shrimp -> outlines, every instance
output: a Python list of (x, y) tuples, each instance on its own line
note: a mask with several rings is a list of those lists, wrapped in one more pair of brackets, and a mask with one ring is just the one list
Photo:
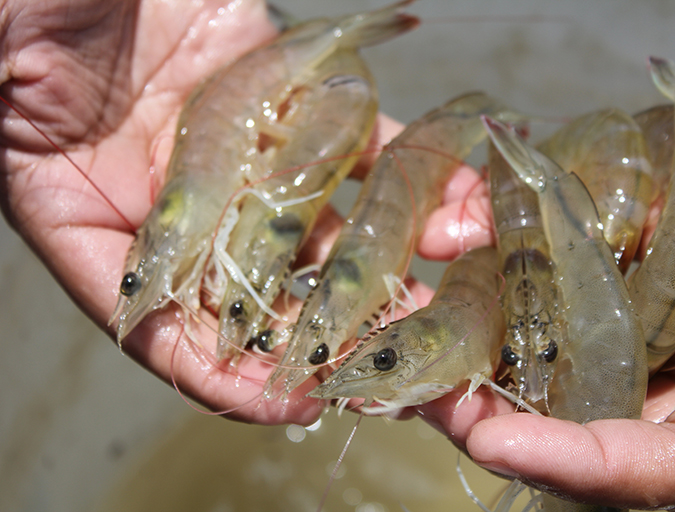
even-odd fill
[(666, 189), (670, 180), (674, 147), (673, 105), (660, 105), (635, 114), (633, 118), (642, 130), (646, 142), (653, 173), (653, 178), (655, 189), (662, 192)]
[[(666, 202), (643, 261), (630, 280), (629, 290), (645, 334), (650, 374), (656, 372), (675, 351), (675, 263), (673, 256), (675, 249), (675, 233), (672, 228), (675, 223), (675, 188), (671, 182), (666, 195)], [(673, 62), (652, 59), (652, 75), (661, 75), (661, 81), (666, 80), (668, 71), (672, 74)], [(675, 82), (668, 81), (664, 84), (670, 88), (670, 97), (675, 100)], [(671, 106), (669, 121), (670, 132), (667, 137), (672, 140), (673, 120)], [(670, 160), (671, 170), (673, 165), (671, 145)]]
[[(316, 23), (313, 30), (322, 32), (316, 38), (327, 54), (319, 69), (323, 74), (321, 98), (313, 119), (277, 157), (274, 163), (275, 169), (299, 167), (296, 171), (271, 178), (255, 187), (257, 197), (250, 196), (244, 201), (237, 224), (230, 236), (226, 251), (222, 247), (215, 252), (231, 275), (224, 292), (220, 313), (218, 359), (230, 358), (235, 365), (239, 353), (230, 343), (243, 346), (258, 334), (268, 315), (276, 317), (269, 306), (278, 294), (299, 249), (311, 231), (320, 209), (324, 206), (339, 183), (349, 172), (357, 159), (356, 154), (366, 147), (377, 111), (377, 94), (373, 80), (365, 64), (357, 54), (358, 47), (376, 43), (408, 30), (417, 24), (417, 19), (399, 14), (401, 3), (378, 11)], [(307, 169), (302, 166), (317, 159), (322, 162)], [(345, 153), (352, 156), (338, 158)]]
[[(249, 181), (268, 175), (272, 170), (271, 163), (286, 138), (299, 130), (296, 125), (309, 115), (298, 103), (303, 95), (298, 93), (315, 79), (317, 67), (335, 52), (334, 23), (318, 20), (303, 24), (283, 34), (275, 41), (246, 55), (230, 66), (220, 69), (196, 89), (186, 103), (179, 118), (175, 144), (167, 172), (166, 183), (145, 221), (138, 230), (136, 239), (129, 252), (117, 307), (110, 323), (118, 318), (117, 337), (119, 342), (148, 314), (174, 300), (183, 306), (187, 319), (199, 308), (201, 283), (211, 251), (212, 234), (217, 228), (222, 211), (233, 192)], [(394, 24), (388, 35), (417, 25), (416, 18), (398, 14), (401, 3), (370, 16)], [(341, 18), (348, 26), (353, 18)]]
[[(603, 236), (600, 221), (591, 197), (576, 174), (566, 172), (541, 153), (529, 147), (503, 125), (486, 118), (492, 140), (522, 180), (538, 193), (543, 225), (550, 248), (563, 301), (568, 334), (566, 343), (561, 349), (556, 371), (549, 388), (551, 414), (555, 417), (582, 423), (605, 418), (640, 418), (647, 387), (647, 368), (644, 338), (639, 320), (631, 307), (627, 288), (609, 247)], [(549, 495), (544, 495), (544, 510), (585, 510), (585, 505), (572, 504)]]
[(496, 304), (500, 286), (497, 254), (494, 248), (484, 247), (467, 252), (451, 264), (444, 274), (439, 288), (429, 305), (392, 324), (369, 340), (362, 342), (353, 354), (325, 381), (307, 396), (324, 399), (348, 397), (364, 398), (367, 403), (375, 401), (384, 406), (364, 409), (371, 413), (425, 403), (455, 388), (466, 380), (472, 380), (471, 391), (493, 374), (499, 360), (499, 351), (505, 328), (502, 312)]
[[(320, 365), (337, 353), (342, 344), (355, 336), (360, 325), (372, 318), (383, 304), (391, 298), (386, 279), (391, 275), (402, 278), (411, 252), (415, 248), (429, 213), (440, 203), (444, 185), (461, 162), (486, 135), (480, 120), (480, 114), (490, 114), (502, 118), (515, 117), (496, 101), (483, 93), (471, 93), (451, 100), (441, 107), (431, 111), (405, 129), (388, 147), (376, 162), (365, 180), (358, 197), (320, 273), (317, 284), (306, 299), (296, 325), (289, 329), (290, 341), (281, 363), (268, 382), (268, 395), (276, 380), (285, 377), (286, 392), (290, 392), (316, 371)], [(402, 177), (399, 166), (415, 177), (408, 182)], [(301, 366), (298, 370), (288, 370), (287, 365)]]
[(505, 342), (502, 348), (502, 359), (510, 368), (510, 372), (516, 384), (520, 398), (527, 398), (533, 405), (543, 399), (547, 408), (549, 386), (556, 368), (558, 348), (565, 345), (565, 325), (559, 306), (559, 296), (548, 244), (544, 232), (536, 193), (520, 180), (494, 146), (489, 144), (489, 171), (492, 207), (497, 236), (501, 271), (505, 279), (505, 290), (501, 299), (507, 327)]
[(603, 227), (603, 233), (611, 248), (622, 272), (626, 272), (638, 248), (642, 232), (655, 191), (652, 178), (652, 170), (645, 140), (640, 127), (630, 115), (619, 109), (613, 108), (590, 113), (577, 118), (539, 146), (539, 150), (555, 161), (566, 171), (575, 173), (584, 183), (595, 202)]

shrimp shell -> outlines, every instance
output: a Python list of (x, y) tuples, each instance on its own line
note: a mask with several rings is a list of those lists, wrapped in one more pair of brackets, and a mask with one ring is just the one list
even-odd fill
[(604, 238), (592, 198), (576, 175), (563, 170), (545, 156), (524, 143), (497, 121), (489, 121), (494, 143), (523, 180), (538, 193), (543, 223), (564, 304), (564, 313), (568, 327), (568, 341), (562, 349), (557, 371), (550, 388), (551, 412), (556, 416), (582, 423), (601, 418), (640, 418), (647, 383), (646, 354), (641, 326), (631, 304), (627, 288)]
[[(348, 174), (358, 157), (353, 155), (366, 147), (377, 111), (377, 94), (373, 79), (357, 52), (359, 46), (376, 43), (408, 30), (414, 26), (410, 18), (397, 13), (402, 5), (398, 4), (378, 11), (336, 19), (326, 25), (322, 37), (335, 47), (319, 68), (324, 74), (325, 96), (318, 101), (316, 117), (294, 136), (294, 143), (275, 162), (276, 171), (300, 165), (300, 170), (272, 178), (254, 187), (266, 202), (252, 196), (245, 200), (238, 223), (231, 235), (227, 248), (228, 261), (222, 261), (232, 275), (225, 291), (220, 311), (218, 359), (230, 358), (230, 364), (236, 364), (239, 352), (230, 344), (242, 347), (255, 338), (264, 326), (267, 314), (274, 315), (269, 308), (279, 292), (299, 249), (311, 231), (318, 214), (342, 179)], [(301, 167), (315, 161), (321, 162), (307, 169)], [(342, 154), (353, 154), (346, 158), (337, 159)]]
[[(230, 66), (223, 67), (198, 86), (186, 102), (179, 118), (175, 143), (166, 176), (166, 182), (147, 218), (137, 231), (137, 236), (128, 254), (117, 307), (110, 323), (119, 317), (117, 332), (118, 344), (148, 314), (175, 299), (183, 306), (188, 330), (190, 314), (199, 308), (202, 277), (209, 257), (212, 237), (224, 208), (231, 195), (248, 181), (261, 178), (271, 172), (270, 161), (282, 141), (278, 139), (273, 145), (263, 144), (266, 134), (287, 133), (297, 119), (294, 115), (294, 93), (312, 80), (316, 67), (335, 51), (335, 36), (326, 37), (326, 32), (331, 34), (336, 24), (327, 20), (315, 20), (301, 25), (283, 34), (273, 42), (246, 55)], [(416, 18), (397, 13), (406, 2), (373, 13), (371, 18), (392, 23), (388, 36), (413, 27), (418, 23)], [(382, 33), (372, 34), (376, 41), (383, 39)], [(349, 44), (350, 37), (343, 37), (345, 44)], [(368, 42), (367, 34), (363, 38), (364, 44)]]
[(660, 105), (646, 110), (634, 115), (633, 118), (640, 127), (643, 133), (652, 165), (654, 185), (656, 190), (661, 192), (665, 191), (670, 181), (673, 157), (674, 145), (673, 105)]

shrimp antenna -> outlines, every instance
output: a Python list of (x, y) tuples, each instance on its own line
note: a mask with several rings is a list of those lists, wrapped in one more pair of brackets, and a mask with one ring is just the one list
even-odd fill
[(327, 498), (330, 489), (336, 477), (338, 469), (341, 465), (348, 448), (349, 448), (356, 432), (364, 415), (363, 411), (361, 411), (355, 425), (354, 426), (340, 455), (337, 460), (336, 464), (332, 472), (326, 487), (318, 505), (317, 512), (321, 512)]

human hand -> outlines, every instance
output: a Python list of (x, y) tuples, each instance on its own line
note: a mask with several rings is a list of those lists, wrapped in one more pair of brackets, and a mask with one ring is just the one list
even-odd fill
[[(1, 94), (51, 136), (84, 171), (131, 224), (127, 224), (62, 155), (58, 155), (33, 128), (7, 109), (1, 135), (5, 151), (4, 184), (0, 199), (5, 217), (40, 257), (77, 304), (98, 325), (114, 337), (113, 329), (106, 326), (115, 306), (126, 254), (134, 236), (133, 231), (142, 223), (151, 205), (154, 186), (150, 168), (165, 169), (176, 119), (185, 99), (196, 83), (219, 66), (272, 37), (275, 31), (267, 21), (264, 2), (246, 1), (230, 11), (211, 1), (199, 7), (191, 4), (172, 7), (162, 2), (104, 2), (91, 0), (61, 1), (45, 6), (20, 1), (3, 3), (5, 59), (0, 70)], [(202, 324), (196, 330), (205, 352), (181, 343), (173, 355), (178, 339), (185, 340), (178, 308), (170, 306), (150, 316), (123, 341), (124, 352), (167, 382), (174, 378), (180, 390), (216, 411), (243, 406), (232, 413), (235, 419), (260, 423), (310, 423), (318, 417), (322, 403), (301, 397), (317, 380), (311, 380), (292, 394), (288, 403), (256, 400), (272, 367), (251, 358), (243, 358), (238, 375), (214, 366), (204, 353), (214, 353), (215, 334)], [(304, 261), (324, 259), (342, 221), (330, 208), (325, 212), (302, 257)], [(476, 177), (466, 169), (449, 185), (447, 203), (455, 202), (471, 188), (464, 185)], [(383, 144), (402, 128), (383, 117), (376, 131), (376, 141)], [(433, 292), (419, 283), (410, 287), (420, 304), (427, 303)], [(473, 228), (464, 246), (476, 245), (490, 230)], [(429, 224), (442, 230), (450, 214), (438, 216)], [(436, 245), (423, 240), (421, 250), (428, 250)], [(362, 161), (361, 170), (368, 165), (372, 155)], [(454, 207), (456, 212), (470, 212), (470, 205), (466, 209)], [(214, 319), (204, 312), (205, 324)], [(474, 221), (467, 213), (467, 225)]]
[[(593, 421), (584, 425), (552, 418), (535, 416), (528, 413), (513, 413), (514, 406), (488, 389), (480, 389), (470, 403), (466, 401), (457, 409), (456, 405), (465, 390), (457, 390), (436, 401), (417, 407), (417, 411), (427, 422), (446, 435), (481, 466), (511, 478), (517, 478), (531, 486), (571, 501), (625, 508), (675, 508), (675, 467), (672, 462), (675, 454), (675, 372), (666, 370), (673, 367), (672, 363), (664, 366), (650, 381), (641, 420), (615, 419)], [(652, 216), (644, 237), (650, 239), (657, 216)]]

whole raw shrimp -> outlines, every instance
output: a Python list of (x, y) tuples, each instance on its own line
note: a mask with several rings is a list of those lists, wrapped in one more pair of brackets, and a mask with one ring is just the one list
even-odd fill
[(583, 115), (562, 128), (537, 148), (558, 163), (562, 168), (579, 176), (594, 200), (602, 223), (604, 236), (612, 249), (621, 270), (625, 273), (633, 259), (639, 245), (643, 229), (655, 192), (650, 161), (646, 143), (640, 127), (628, 113), (616, 108), (611, 108)]
[(543, 404), (536, 406), (543, 410), (548, 409), (548, 390), (556, 368), (559, 349), (565, 346), (565, 325), (561, 310), (559, 293), (549, 248), (544, 231), (537, 196), (516, 174), (494, 146), (489, 144), (489, 172), (492, 209), (497, 236), (500, 268), (505, 280), (505, 288), (501, 300), (507, 327), (502, 353), (502, 360), (508, 365), (518, 391), (518, 395), (534, 404), (542, 400)]
[[(278, 369), (271, 376), (267, 386), (271, 389), (277, 379), (285, 378), (285, 390), (289, 392), (314, 373), (320, 364), (337, 355), (341, 345), (355, 336), (359, 327), (371, 319), (391, 297), (393, 278), (403, 279), (407, 262), (418, 241), (430, 212), (440, 204), (445, 183), (486, 134), (480, 120), (481, 115), (488, 114), (504, 119), (516, 120), (518, 116), (510, 112), (496, 100), (483, 93), (470, 93), (451, 100), (412, 123), (394, 140), (376, 162), (366, 178), (353, 207), (320, 273), (317, 283), (305, 301), (297, 323), (288, 329), (289, 344)], [(282, 367), (289, 365), (301, 366), (297, 371)]]
[[(320, 83), (325, 89), (323, 100), (316, 102), (323, 106), (303, 132), (295, 135), (295, 145), (285, 150), (274, 162), (275, 170), (282, 170), (319, 161), (318, 165), (275, 177), (256, 186), (256, 190), (266, 201), (250, 196), (246, 198), (226, 252), (216, 251), (222, 257), (232, 276), (225, 289), (220, 314), (219, 330), (222, 341), (219, 345), (218, 358), (231, 357), (236, 353), (225, 341), (243, 346), (265, 328), (265, 319), (289, 272), (297, 253), (311, 231), (320, 210), (328, 201), (332, 193), (356, 162), (356, 153), (364, 149), (368, 141), (377, 110), (377, 95), (373, 80), (357, 52), (359, 47), (375, 44), (417, 26), (416, 18), (400, 14), (401, 3), (376, 11), (330, 20), (320, 20), (292, 30), (306, 38), (310, 26), (313, 39), (305, 43), (311, 48), (316, 46), (323, 51), (323, 64), (317, 67), (325, 76)], [(354, 154), (348, 158), (336, 158), (346, 154)]]
[[(603, 236), (600, 221), (591, 196), (577, 176), (562, 169), (544, 155), (526, 145), (511, 131), (496, 121), (486, 120), (492, 140), (523, 181), (538, 193), (543, 223), (563, 301), (568, 334), (566, 342), (561, 349), (556, 371), (550, 386), (550, 412), (555, 417), (583, 424), (597, 419), (616, 418), (640, 419), (647, 387), (646, 351), (640, 322), (631, 306), (627, 288), (609, 247)], [(587, 510), (587, 506), (574, 504), (546, 494), (544, 498), (544, 510)]]
[(499, 359), (499, 350), (504, 332), (504, 319), (497, 300), (501, 283), (499, 275), (497, 254), (494, 248), (483, 247), (467, 252), (450, 264), (443, 276), (438, 289), (429, 305), (390, 325), (370, 338), (361, 342), (347, 360), (319, 386), (308, 394), (312, 397), (326, 399), (351, 397), (365, 399), (367, 405), (375, 401), (383, 406), (364, 409), (370, 413), (395, 410), (406, 406), (422, 404), (438, 397), (467, 381), (471, 381), (470, 393), (492, 375)]

